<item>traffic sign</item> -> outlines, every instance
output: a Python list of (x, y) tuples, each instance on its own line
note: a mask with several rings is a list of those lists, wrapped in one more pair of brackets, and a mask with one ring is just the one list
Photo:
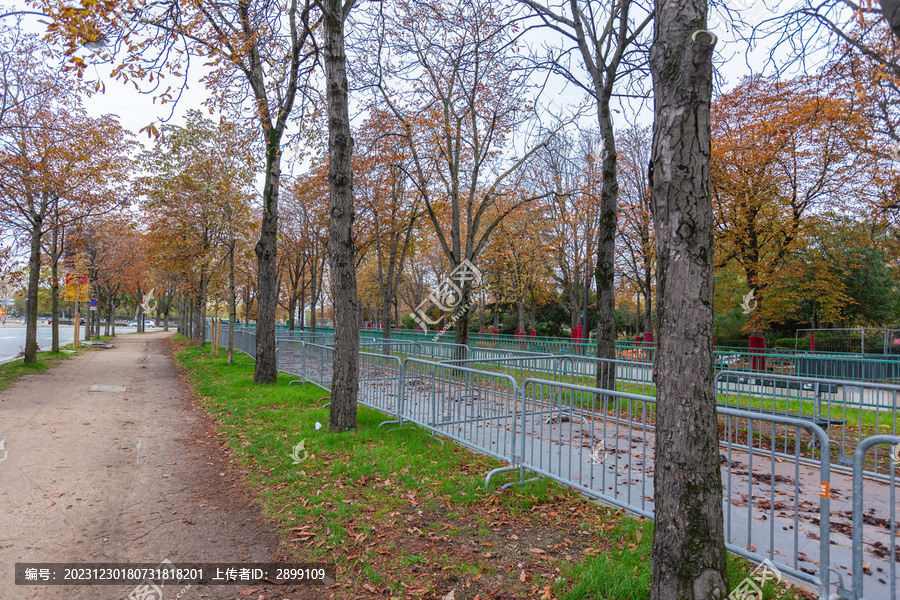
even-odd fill
[(66, 273), (65, 280), (65, 301), (87, 301), (89, 293), (88, 276), (85, 274)]
[(98, 299), (96, 298), (91, 298), (90, 301), (90, 310), (95, 311), (97, 310), (98, 306)]

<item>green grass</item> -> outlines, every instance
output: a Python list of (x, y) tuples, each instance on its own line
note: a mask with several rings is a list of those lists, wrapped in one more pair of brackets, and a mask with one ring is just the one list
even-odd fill
[[(311, 384), (289, 387), (292, 378), (281, 373), (272, 385), (253, 385), (253, 360), (236, 352), (234, 365), (226, 365), (224, 351), (213, 357), (206, 347), (186, 346), (177, 355), (207, 411), (219, 421), (219, 429), (262, 504), (265, 513), (277, 527), (288, 549), (310, 561), (331, 560), (339, 567), (339, 584), (358, 576), (360, 582), (386, 586), (399, 597), (408, 597), (400, 583), (414, 584), (432, 564), (462, 580), (475, 581), (478, 576), (504, 577), (494, 561), (448, 552), (434, 554), (418, 545), (416, 551), (409, 548), (425, 536), (445, 535), (462, 549), (468, 540), (496, 540), (497, 520), (519, 533), (538, 527), (547, 536), (560, 531), (548, 513), (577, 515), (564, 523), (576, 523), (591, 549), (559, 563), (560, 573), (535, 572), (529, 582), (519, 587), (516, 569), (505, 580), (513, 597), (535, 596), (527, 590), (550, 585), (556, 597), (569, 599), (636, 600), (649, 598), (652, 523), (588, 502), (572, 490), (546, 479), (502, 491), (495, 486), (518, 477), (515, 471), (496, 478), (489, 489), (484, 487), (483, 475), (501, 463), (469, 451), (449, 441), (443, 444), (416, 425), (377, 427), (387, 416), (360, 405), (357, 431), (335, 434), (328, 432), (328, 410), (321, 407), (329, 393)], [(731, 581), (736, 586), (755, 566), (737, 557), (728, 557)], [(405, 518), (414, 521), (420, 535), (388, 536), (376, 546), (380, 534), (407, 528)], [(804, 597), (788, 591), (781, 598), (794, 599)], [(427, 516), (416, 522), (416, 513)], [(295, 465), (291, 454), (301, 457)]]
[[(329, 544), (345, 544), (358, 524), (347, 526), (359, 508), (350, 504), (364, 488), (370, 505), (386, 513), (410, 506), (406, 498), (412, 493), (420, 510), (438, 510), (447, 503), (460, 510), (491, 493), (483, 488), (483, 474), (500, 463), (450, 443), (442, 444), (423, 429), (412, 426), (378, 428), (386, 418), (381, 412), (359, 406), (357, 431), (337, 434), (328, 432), (329, 413), (320, 400), (329, 393), (311, 384), (289, 387), (292, 378), (280, 373), (274, 385), (257, 386), (252, 383), (252, 358), (236, 353), (234, 365), (225, 364), (224, 352), (214, 359), (205, 348), (187, 347), (177, 356), (181, 364), (196, 377), (195, 387), (210, 412), (221, 421), (222, 429), (243, 465), (252, 467), (249, 480), (260, 488), (271, 515), (283, 529), (314, 521), (322, 523)], [(550, 498), (553, 486), (540, 486), (531, 490), (534, 499), (515, 503), (516, 494), (505, 500), (521, 511)], [(301, 441), (305, 447), (296, 454), (306, 459), (296, 466), (290, 456)], [(324, 557), (328, 552), (323, 547), (313, 552)], [(304, 506), (293, 501), (298, 497), (307, 499)]]
[[(651, 581), (650, 557), (652, 552), (653, 521), (624, 516), (608, 531), (611, 536), (622, 541), (619, 546), (563, 570), (562, 580), (559, 584), (560, 597), (569, 600), (647, 600)], [(728, 573), (730, 586), (734, 590), (757, 566), (737, 556), (728, 553)], [(806, 597), (796, 589), (785, 590), (768, 581), (763, 587), (764, 599), (799, 600)]]

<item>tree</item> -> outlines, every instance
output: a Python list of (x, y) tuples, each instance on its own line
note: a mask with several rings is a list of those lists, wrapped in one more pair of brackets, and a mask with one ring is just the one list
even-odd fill
[(366, 219), (369, 223), (368, 234), (373, 246), (371, 254), (375, 265), (375, 277), (380, 298), (383, 339), (391, 340), (391, 307), (398, 293), (407, 256), (415, 227), (422, 212), (419, 195), (412, 188), (408, 174), (411, 164), (402, 137), (392, 130), (392, 125), (396, 125), (390, 115), (382, 112), (375, 112), (366, 123), (358, 136), (365, 145), (359, 161), (358, 196)]
[(795, 255), (800, 275), (787, 285), (798, 288), (795, 293), (798, 299), (796, 309), (789, 312), (809, 322), (814, 329), (823, 326), (849, 327), (854, 326), (890, 327), (897, 321), (900, 304), (900, 289), (897, 282), (896, 267), (891, 265), (886, 252), (890, 245), (885, 229), (873, 223), (835, 214), (825, 214), (815, 218), (810, 235)]
[[(111, 182), (126, 180), (130, 162), (126, 156), (133, 144), (112, 115), (97, 120), (86, 117), (74, 89), (47, 86), (41, 78), (48, 75), (43, 60), (45, 49), (32, 37), (25, 37), (21, 49), (4, 74), (6, 97), (0, 141), (0, 202), (4, 223), (29, 245), (29, 269), (26, 329), (25, 362), (34, 362), (36, 358), (37, 297), (43, 236), (51, 229), (58, 230), (90, 215), (106, 211), (123, 203), (111, 188)], [(50, 251), (54, 270), (61, 251), (58, 245)]]
[[(317, 0), (293, 1), (278, 10), (266, 0), (243, 0), (227, 5), (204, 0), (194, 3), (179, 0), (167, 0), (137, 7), (129, 3), (123, 10), (118, 3), (91, 4), (89, 8), (60, 6), (49, 0), (36, 0), (36, 4), (53, 18), (50, 33), (67, 41), (74, 68), (83, 76), (87, 63), (77, 56), (78, 40), (72, 34), (102, 42), (120, 59), (114, 70), (118, 78), (134, 80), (148, 79), (162, 102), (178, 101), (186, 84), (184, 79), (178, 89), (160, 89), (164, 75), (183, 76), (192, 60), (199, 58), (214, 70), (204, 80), (213, 93), (210, 104), (248, 117), (256, 124), (263, 142), (265, 163), (260, 234), (255, 250), (258, 261), (258, 273), (255, 383), (272, 383), (277, 375), (275, 356), (275, 314), (277, 307), (277, 258), (276, 247), (279, 191), (283, 145), (291, 118), (304, 125), (308, 112), (317, 96), (311, 74), (319, 59), (319, 49), (313, 35), (320, 23), (315, 10)], [(150, 125), (147, 130), (155, 132), (157, 127)]]
[(282, 222), (282, 228), (286, 241), (287, 251), (291, 255), (285, 258), (289, 266), (288, 278), (293, 287), (291, 301), (300, 298), (301, 310), (305, 310), (307, 297), (311, 311), (310, 328), (315, 333), (317, 326), (317, 307), (323, 292), (324, 274), (328, 265), (328, 205), (321, 200), (328, 194), (327, 169), (318, 164), (311, 172), (294, 180), (288, 188), (286, 203), (288, 210)]
[(620, 191), (620, 208), (621, 218), (619, 222), (621, 256), (623, 264), (622, 275), (634, 285), (644, 300), (643, 331), (652, 331), (652, 301), (656, 262), (655, 258), (652, 213), (650, 209), (650, 192), (646, 166), (649, 162), (652, 139), (652, 128), (636, 126), (618, 134), (620, 144), (618, 166), (622, 185)]
[[(223, 249), (228, 264), (229, 312), (232, 324), (236, 314), (235, 285), (235, 255), (238, 239), (248, 228), (250, 218), (249, 191), (254, 174), (251, 147), (247, 133), (232, 123), (222, 121), (217, 124), (203, 118), (198, 111), (189, 111), (185, 127), (163, 126), (163, 134), (152, 151), (142, 154), (142, 162), (148, 174), (140, 180), (138, 188), (145, 196), (144, 207), (148, 214), (150, 236), (153, 241), (154, 252), (163, 262), (179, 267), (190, 290), (196, 316), (192, 334), (196, 343), (202, 344), (205, 338), (205, 320), (208, 288), (213, 274), (213, 266)], [(229, 326), (229, 339), (233, 338), (233, 324)]]
[(550, 266), (548, 262), (545, 241), (534, 229), (534, 224), (542, 221), (546, 217), (534, 206), (527, 206), (508, 216), (500, 224), (485, 251), (486, 265), (492, 271), (496, 272), (497, 287), (496, 292), (515, 303), (516, 307), (516, 331), (526, 332), (526, 309), (530, 308), (531, 318), (531, 326), (535, 327), (535, 311), (538, 305), (544, 303), (550, 294)]
[[(410, 153), (412, 179), (421, 197), (440, 246), (454, 273), (475, 263), (499, 223), (509, 212), (538, 198), (522, 194), (515, 177), (523, 177), (523, 164), (551, 137), (529, 147), (520, 157), (506, 155), (506, 146), (529, 115), (529, 83), (523, 60), (515, 55), (516, 27), (510, 21), (510, 9), (482, 0), (471, 0), (455, 3), (431, 3), (399, 2), (392, 13), (385, 11), (379, 26), (379, 61), (373, 74), (384, 106), (398, 122)], [(472, 274), (467, 272), (460, 278), (461, 295), (452, 307), (456, 344), (468, 344), (470, 298), (472, 290)]]
[[(617, 155), (611, 103), (613, 96), (628, 76), (640, 73), (646, 65), (646, 32), (653, 18), (653, 11), (632, 0), (614, 0), (608, 3), (572, 0), (559, 2), (556, 6), (529, 0), (519, 0), (532, 9), (544, 25), (559, 33), (568, 45), (551, 52), (546, 62), (549, 68), (589, 94), (596, 107), (600, 138), (600, 153), (592, 159), (599, 161), (601, 174), (600, 213), (596, 261), (594, 265), (597, 290), (597, 357), (615, 359), (615, 270), (618, 192)], [(573, 53), (578, 55), (578, 64), (588, 77), (570, 66), (570, 57)], [(615, 389), (615, 377), (605, 379), (611, 389)], [(602, 381), (598, 364), (597, 382)]]
[(351, 159), (353, 141), (350, 127), (344, 39), (344, 24), (355, 0), (322, 0), (324, 23), (324, 53), (329, 135), (329, 190), (330, 206), (329, 233), (330, 269), (335, 319), (335, 337), (330, 418), (330, 430), (339, 432), (356, 428), (359, 356), (358, 305), (353, 232), (354, 209), (353, 196), (353, 177)]
[(145, 255), (132, 251), (144, 245), (143, 235), (138, 231), (136, 223), (126, 215), (105, 215), (91, 220), (86, 226), (92, 231), (92, 244), (94, 253), (92, 261), (92, 267), (95, 273), (95, 284), (105, 298), (98, 310), (105, 310), (107, 318), (105, 335), (115, 335), (115, 315), (119, 297), (127, 290), (136, 287), (134, 283), (146, 269)]
[(652, 557), (651, 600), (722, 600), (728, 595), (728, 589), (717, 422), (713, 375), (713, 283), (712, 210), (710, 180), (710, 113), (714, 35), (706, 30), (707, 0), (655, 0), (656, 28), (650, 59), (655, 101), (651, 196), (656, 237), (659, 340), (654, 369), (657, 398), (654, 493), (655, 521)]
[(600, 200), (599, 196), (600, 168), (596, 160), (596, 132), (583, 132), (579, 138), (573, 139), (561, 132), (537, 155), (532, 167), (534, 183), (554, 192), (544, 202), (549, 246), (554, 257), (554, 277), (568, 298), (570, 309), (570, 325), (573, 330), (579, 323), (589, 282), (589, 273), (593, 271), (593, 260), (597, 252), (600, 224)]
[(786, 82), (757, 76), (746, 80), (716, 101), (713, 114), (712, 180), (716, 221), (716, 263), (721, 266), (732, 260), (737, 261), (744, 271), (748, 288), (753, 291), (758, 307), (751, 313), (747, 328), (750, 332), (759, 333), (785, 318), (794, 299), (789, 295), (772, 293), (783, 282), (797, 278), (793, 256), (810, 233), (813, 222), (808, 217), (812, 212), (839, 205), (847, 206), (862, 198), (860, 181), (869, 171), (866, 158), (853, 147), (869, 136), (870, 128), (843, 100), (818, 90), (817, 78), (801, 78)]

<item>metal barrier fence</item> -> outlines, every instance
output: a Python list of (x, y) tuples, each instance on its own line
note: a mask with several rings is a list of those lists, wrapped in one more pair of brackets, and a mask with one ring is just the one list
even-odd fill
[(516, 416), (520, 398), (515, 380), (507, 375), (475, 370), (460, 366), (407, 358), (404, 362), (403, 393), (400, 418), (415, 423), (441, 435), (513, 465), (516, 430)]
[(468, 357), (469, 349), (466, 345), (445, 342), (402, 340), (390, 340), (367, 338), (360, 341), (360, 348), (366, 351), (390, 355), (398, 355), (402, 357), (425, 358), (437, 360), (451, 360)]
[[(900, 485), (900, 435), (878, 435), (866, 439), (857, 446), (853, 456), (852, 508), (850, 512), (852, 533), (851, 546), (853, 555), (851, 570), (845, 565), (838, 565), (834, 570), (838, 575), (840, 583), (837, 587), (838, 597), (850, 600), (858, 600), (880, 598), (897, 600), (900, 586), (900, 574), (897, 566), (900, 561), (900, 547), (897, 543), (899, 529), (897, 510), (898, 501), (897, 490)], [(870, 449), (875, 448), (877, 457), (879, 445), (891, 445), (893, 450), (881, 454), (889, 476), (889, 491), (888, 498), (865, 492), (866, 456)], [(849, 590), (843, 585), (844, 579), (852, 577), (852, 585)], [(842, 515), (847, 518), (847, 510)]]
[[(749, 381), (745, 372), (724, 372), (715, 379), (722, 405), (717, 407), (723, 481), (726, 539), (729, 550), (756, 561), (767, 559), (780, 570), (819, 588), (821, 598), (828, 598), (833, 575), (841, 598), (861, 600), (864, 583), (868, 599), (884, 597), (896, 600), (898, 547), (892, 545), (896, 538), (896, 466), (878, 444), (900, 444), (896, 431), (896, 386), (780, 376), (777, 381)], [(391, 344), (391, 354), (363, 351), (360, 355), (360, 402), (394, 416), (397, 422), (411, 421), (427, 429), (503, 461), (507, 465), (488, 474), (488, 479), (503, 471), (535, 472), (644, 517), (652, 518), (655, 439), (655, 399), (649, 394), (629, 393), (635, 388), (652, 391), (652, 367), (642, 362), (611, 361), (581, 356), (513, 356), (437, 362), (393, 355), (402, 344)], [(324, 345), (280, 338), (277, 355), (279, 368), (329, 390), (334, 349)], [(833, 451), (821, 452), (825, 448), (848, 448), (869, 429), (836, 439), (837, 424), (829, 421), (838, 406), (844, 416), (851, 415), (851, 402), (857, 411), (872, 410), (868, 425), (889, 427), (894, 434), (859, 441), (852, 474), (831, 472)], [(875, 475), (863, 500), (861, 477)], [(255, 350), (255, 335), (242, 331), (242, 341)], [(777, 394), (789, 392), (800, 396), (794, 405)], [(595, 381), (599, 373), (601, 388), (578, 384), (588, 380)], [(619, 390), (604, 389), (614, 373)], [(852, 590), (843, 587), (852, 570)], [(862, 559), (876, 570), (858, 567)], [(875, 445), (874, 459), (866, 452)]]
[[(898, 434), (898, 403), (900, 399), (900, 386), (874, 383), (767, 374), (758, 376), (734, 371), (724, 371), (716, 375), (715, 382), (718, 401), (724, 406), (768, 414), (793, 417), (815, 423), (828, 433), (829, 448), (825, 453), (835, 467), (849, 472), (852, 465), (852, 451), (864, 439), (875, 434)], [(812, 440), (792, 438), (782, 432), (765, 441), (779, 452), (793, 456), (794, 447), (803, 445), (801, 456), (802, 461), (817, 461), (823, 449), (812, 444)], [(866, 474), (883, 479), (887, 477), (887, 469), (878, 470), (878, 450)]]
[[(655, 394), (652, 365), (646, 363), (603, 359), (580, 356), (546, 354), (542, 355), (520, 354), (512, 354), (504, 356), (487, 356), (461, 361), (447, 361), (451, 363), (492, 372), (509, 374), (521, 384), (524, 380), (530, 377), (610, 389), (615, 384), (620, 391), (648, 395)], [(479, 356), (482, 349), (474, 348), (471, 354)]]
[[(655, 398), (541, 379), (527, 379), (523, 384), (516, 465), (575, 488), (587, 494), (651, 519), (654, 511), (653, 473), (655, 444)], [(815, 468), (801, 467), (798, 460), (788, 465), (771, 451), (761, 453), (756, 439), (777, 428), (790, 429), (799, 437), (802, 431), (827, 446), (827, 434), (816, 425), (804, 420), (719, 407), (720, 445), (723, 461), (725, 527), (729, 550), (759, 562), (766, 558), (785, 572), (817, 587), (826, 599), (829, 585), (824, 570), (812, 569), (803, 561), (807, 559), (829, 565), (829, 497), (808, 492), (830, 484), (829, 462), (825, 456)], [(800, 534), (801, 529), (816, 524), (819, 533), (813, 538)]]

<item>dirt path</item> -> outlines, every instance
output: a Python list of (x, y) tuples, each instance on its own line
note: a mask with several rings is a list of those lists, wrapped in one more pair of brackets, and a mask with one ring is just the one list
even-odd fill
[[(255, 506), (248, 501), (238, 472), (232, 469), (204, 414), (196, 408), (169, 355), (168, 333), (139, 335), (119, 335), (114, 349), (90, 352), (52, 367), (46, 373), (29, 376), (0, 393), (0, 438), (6, 448), (0, 452), (0, 596), (3, 600), (64, 598), (100, 600), (128, 598), (135, 586), (14, 586), (15, 562), (160, 562), (167, 558), (174, 562), (265, 562), (273, 559), (278, 540)], [(195, 586), (180, 597), (186, 599), (305, 598), (307, 590), (264, 587), (248, 595), (247, 587)], [(169, 588), (151, 600), (171, 600), (179, 590)], [(96, 386), (112, 386), (102, 391), (89, 391)]]

